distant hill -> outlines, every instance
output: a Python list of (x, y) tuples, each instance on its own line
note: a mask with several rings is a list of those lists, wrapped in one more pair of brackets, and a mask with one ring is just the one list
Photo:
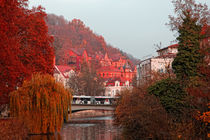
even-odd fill
[(134, 66), (136, 64), (138, 60), (131, 55), (129, 55), (126, 53), (120, 50), (109, 45), (105, 42), (103, 37), (94, 33), (93, 32), (89, 27), (86, 27), (82, 21), (78, 19), (74, 19), (71, 21), (67, 21), (63, 16), (59, 16), (52, 14), (48, 14), (47, 19), (47, 23), (49, 31), (49, 34), (54, 36), (54, 44), (56, 59), (56, 64), (64, 64), (65, 61), (62, 61), (65, 59), (63, 54), (68, 50), (71, 48), (76, 48), (74, 49), (81, 48), (86, 48), (87, 52), (90, 54), (100, 53), (104, 54), (107, 52), (109, 56), (109, 57), (114, 58), (122, 56), (126, 56), (129, 60), (130, 59)]

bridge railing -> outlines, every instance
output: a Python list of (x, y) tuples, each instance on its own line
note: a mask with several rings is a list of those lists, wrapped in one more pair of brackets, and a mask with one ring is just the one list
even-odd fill
[(91, 104), (98, 105), (96, 104), (101, 105), (110, 105), (115, 104), (117, 97), (103, 96), (73, 96), (72, 104)]

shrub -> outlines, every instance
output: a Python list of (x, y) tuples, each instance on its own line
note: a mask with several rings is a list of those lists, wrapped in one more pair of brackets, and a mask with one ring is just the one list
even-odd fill
[(155, 138), (162, 139), (167, 138), (169, 133), (168, 130), (168, 121), (167, 114), (165, 110), (161, 105), (159, 101), (156, 97), (152, 95), (146, 94), (141, 90), (137, 89), (132, 90), (134, 91), (125, 91), (121, 96), (117, 104), (116, 110), (115, 113), (115, 121), (114, 119), (115, 124), (122, 127), (123, 129), (123, 136), (126, 139), (136, 140), (144, 138)]

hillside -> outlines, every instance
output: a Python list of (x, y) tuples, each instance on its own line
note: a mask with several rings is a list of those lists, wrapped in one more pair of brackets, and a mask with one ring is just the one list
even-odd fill
[(65, 54), (65, 52), (71, 48), (76, 48), (74, 49), (82, 48), (86, 48), (87, 52), (92, 55), (94, 55), (97, 53), (104, 54), (107, 52), (110, 58), (114, 58), (122, 56), (125, 56), (132, 61), (133, 65), (135, 65), (137, 61), (137, 59), (136, 59), (130, 55), (128, 55), (124, 52), (107, 44), (102, 36), (96, 34), (88, 27), (86, 27), (82, 21), (78, 19), (73, 19), (72, 21), (68, 21), (61, 16), (57, 16), (53, 14), (48, 14), (47, 19), (47, 23), (49, 30), (49, 34), (54, 36), (54, 43), (56, 58), (56, 64), (63, 64), (65, 63), (65, 59), (63, 54)]

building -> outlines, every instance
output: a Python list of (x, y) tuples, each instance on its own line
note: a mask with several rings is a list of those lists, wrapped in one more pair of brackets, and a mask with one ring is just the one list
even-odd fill
[(151, 73), (154, 72), (166, 73), (167, 71), (171, 71), (172, 69), (172, 63), (178, 52), (178, 44), (175, 44), (170, 46), (157, 50), (158, 56), (149, 58), (141, 61), (140, 62), (137, 66), (137, 75), (138, 85), (145, 83), (145, 81), (151, 79)]
[(55, 65), (54, 68), (54, 77), (57, 82), (63, 83), (64, 87), (66, 87), (67, 89), (68, 85), (67, 84), (70, 77), (75, 74), (75, 72), (73, 68), (69, 66), (61, 65)]
[(66, 64), (70, 66), (75, 68), (79, 71), (83, 62), (85, 62), (89, 64), (93, 62), (97, 62), (99, 63), (97, 69), (98, 74), (103, 78), (124, 77), (130, 80), (136, 75), (136, 67), (132, 65), (132, 62), (124, 57), (125, 56), (116, 56), (112, 58), (108, 56), (108, 53), (103, 54), (101, 53), (100, 52), (93, 55), (94, 54), (88, 54), (88, 52), (84, 49), (86, 48), (79, 48), (77, 49), (73, 48), (69, 50), (68, 50), (66, 54), (65, 55), (66, 60)]
[(110, 78), (106, 80), (105, 85), (105, 96), (115, 96), (121, 92), (122, 91), (127, 89), (128, 90), (132, 89), (133, 88), (130, 81), (122, 78)]
[[(65, 62), (69, 67), (73, 68), (78, 72), (80, 71), (82, 63), (87, 63), (90, 67), (93, 62), (94, 64), (98, 75), (104, 79), (106, 88), (106, 95), (112, 95), (110, 96), (117, 95), (115, 94), (126, 86), (125, 81), (127, 81), (128, 85), (131, 86), (132, 79), (135, 77), (136, 73), (136, 68), (130, 60), (120, 54), (110, 57), (107, 52), (104, 54), (100, 52), (98, 52), (94, 54), (89, 54), (86, 50), (85, 48), (73, 48), (69, 50), (68, 50), (66, 54), (65, 53), (66, 62)], [(115, 83), (116, 83), (120, 82), (119, 86), (116, 86)], [(111, 83), (109, 82), (114, 83), (114, 84), (109, 84)]]

